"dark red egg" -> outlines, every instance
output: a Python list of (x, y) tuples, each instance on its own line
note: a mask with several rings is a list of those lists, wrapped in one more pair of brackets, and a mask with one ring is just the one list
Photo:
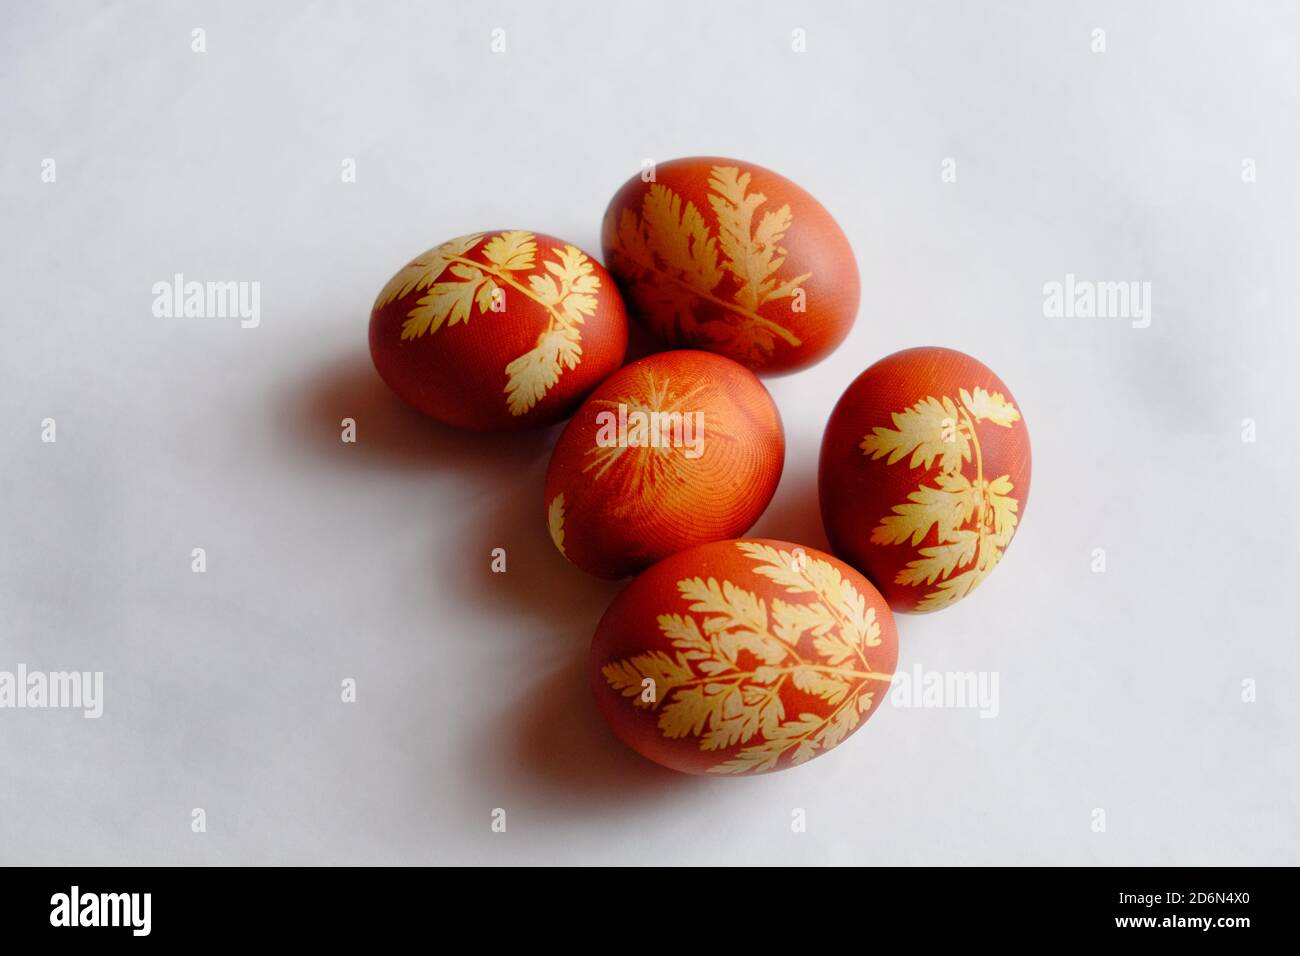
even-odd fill
[(833, 410), (824, 434), (819, 471), (820, 502), (825, 530), (835, 553), (871, 578), (895, 611), (932, 611), (947, 607), (971, 593), (995, 568), (1022, 521), (1032, 473), (1030, 443), (1023, 415), (1009, 389), (991, 370), (969, 355), (945, 348), (927, 347), (896, 352), (868, 368), (849, 386)]
[(545, 483), (545, 505), (548, 524), (556, 547), (574, 564), (594, 575), (609, 579), (627, 576), (672, 553), (704, 542), (733, 538), (747, 531), (767, 506), (779, 482), (784, 460), (784, 434), (779, 414), (767, 390), (751, 371), (724, 357), (702, 351), (674, 351), (654, 354), (624, 367), (599, 386), (567, 424), (553, 452)]
[(627, 342), (626, 314), (620, 294), (607, 271), (582, 250), (551, 236), (520, 230), (478, 233), (453, 239), (423, 253), (400, 270), (379, 294), (370, 317), (370, 346), (374, 365), (383, 379), (402, 400), (435, 419), (457, 427), (481, 431), (509, 431), (545, 425), (569, 416), (587, 393), (622, 364)]
[(614, 196), (606, 211), (601, 234), (605, 260), (623, 290), (632, 316), (670, 346), (709, 350), (725, 355), (761, 374), (787, 372), (809, 366), (829, 354), (848, 334), (858, 310), (859, 276), (852, 249), (834, 218), (814, 197), (787, 178), (752, 163), (713, 157), (696, 157), (663, 162), (628, 181)]
[(623, 741), (650, 760), (684, 773), (732, 775), (764, 773), (800, 765), (834, 748), (881, 708), (897, 663), (897, 639), (891, 610), (870, 582), (842, 561), (813, 549), (781, 541), (747, 539), (705, 544), (668, 557), (641, 574), (613, 601), (597, 627), (590, 651), (590, 683), (601, 715)]

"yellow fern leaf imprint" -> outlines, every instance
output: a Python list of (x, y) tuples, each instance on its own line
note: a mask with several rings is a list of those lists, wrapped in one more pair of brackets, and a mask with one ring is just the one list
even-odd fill
[(376, 308), (416, 291), (424, 291), (402, 325), (401, 340), (414, 339), (460, 323), (468, 323), (476, 306), (480, 314), (504, 311), (506, 290), (527, 297), (545, 310), (548, 319), (533, 348), (506, 364), (504, 393), (510, 413), (519, 417), (533, 408), (558, 381), (564, 370), (577, 368), (582, 356), (580, 325), (596, 313), (601, 283), (587, 254), (569, 244), (553, 250), (536, 272), (538, 248), (535, 233), (514, 229), (494, 236), (484, 244), (484, 233), (456, 238), (420, 256), (399, 272), (380, 293)]
[[(597, 480), (609, 478), (620, 486), (612, 507), (623, 517), (631, 516), (646, 505), (659, 502), (671, 487), (687, 485), (691, 464), (691, 448), (680, 444), (648, 440), (636, 443), (596, 444), (587, 449), (583, 471)], [(616, 415), (621, 412), (630, 419), (640, 416), (646, 421), (661, 423), (669, 427), (675, 422), (679, 430), (691, 429), (692, 415), (700, 415), (697, 436), (702, 441), (706, 429), (711, 443), (735, 442), (735, 436), (728, 423), (698, 409), (707, 386), (698, 384), (683, 389), (669, 378), (646, 368), (627, 392), (611, 399), (595, 399), (593, 404)]]
[[(769, 602), (729, 581), (688, 577), (676, 583), (687, 613), (664, 613), (656, 619), (661, 633), (671, 642), (673, 653), (654, 651), (605, 665), (601, 671), (608, 685), (637, 707), (658, 710), (658, 728), (669, 738), (697, 737), (701, 752), (743, 747), (708, 770), (713, 773), (732, 774), (773, 770), (783, 757), (798, 765), (841, 742), (873, 707), (875, 686), (888, 684), (893, 675), (873, 670), (868, 655), (881, 644), (880, 626), (862, 594), (828, 561), (790, 553), (759, 542), (741, 541), (735, 545), (754, 565), (754, 571), (806, 599), (798, 603), (774, 599)], [(787, 686), (826, 702), (826, 714), (788, 713), (781, 692)], [(652, 679), (657, 692), (647, 701), (643, 691), (645, 679)]]
[[(928, 396), (891, 416), (894, 428), (876, 427), (859, 443), (863, 453), (892, 465), (910, 456), (907, 467), (931, 469), (937, 460), (939, 471), (931, 484), (923, 484), (882, 518), (870, 535), (873, 544), (918, 546), (934, 528), (938, 543), (918, 549), (919, 555), (895, 575), (895, 584), (933, 587), (917, 604), (918, 612), (944, 608), (970, 593), (995, 567), (1014, 534), (1020, 505), (1008, 474), (988, 480), (976, 423), (1008, 428), (1020, 420), (1020, 413), (1002, 394), (979, 388), (960, 389), (956, 400), (948, 396)], [(967, 463), (974, 465), (974, 475), (967, 475)]]
[[(676, 333), (689, 342), (719, 344), (757, 366), (771, 355), (778, 338), (795, 347), (802, 343), (789, 329), (759, 312), (765, 304), (789, 297), (813, 274), (779, 277), (787, 253), (781, 242), (794, 221), (789, 205), (767, 210), (754, 222), (759, 210), (768, 200), (762, 192), (749, 192), (751, 174), (732, 166), (712, 166), (708, 199), (716, 225), (716, 236), (701, 210), (666, 186), (654, 182), (645, 193), (639, 214), (631, 209), (622, 210), (615, 236), (615, 251), (633, 275), (638, 294), (671, 317)], [(698, 315), (702, 306), (712, 306), (722, 317), (702, 320)], [(730, 295), (720, 288), (728, 276), (733, 280)]]
[(568, 556), (564, 546), (564, 528), (565, 506), (564, 496), (562, 492), (552, 500), (547, 510), (548, 526), (553, 542), (562, 555)]

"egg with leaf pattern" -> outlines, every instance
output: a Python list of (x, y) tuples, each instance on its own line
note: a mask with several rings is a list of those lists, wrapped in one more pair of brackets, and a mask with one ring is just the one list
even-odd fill
[(591, 645), (589, 679), (601, 715), (623, 742), (654, 762), (690, 774), (745, 775), (781, 770), (803, 764), (840, 744), (883, 705), (897, 661), (897, 638), (890, 608), (869, 581), (842, 561), (814, 549), (764, 538), (708, 543), (676, 554), (650, 567), (615, 598), (598, 625)]
[(768, 391), (753, 373), (727, 358), (696, 349), (657, 353), (621, 368), (594, 391), (566, 426), (553, 451), (544, 487), (545, 513), (554, 544), (569, 561), (593, 575), (611, 579), (632, 575), (663, 557), (696, 544), (735, 537), (746, 532), (764, 511), (778, 485), (784, 462), (784, 432), (779, 413)]
[(950, 606), (977, 588), (998, 564), (1022, 521), (1030, 485), (1031, 457), (1029, 438), (1022, 412), (1007, 386), (978, 360), (952, 349), (928, 347), (897, 352), (872, 365), (848, 387), (832, 412), (823, 437), (819, 474), (819, 493), (824, 526), (835, 553), (871, 578), (895, 611), (930, 612)]
[(607, 207), (601, 231), (605, 261), (619, 283), (633, 317), (671, 347), (703, 349), (723, 354), (761, 374), (788, 372), (809, 366), (829, 354), (848, 334), (858, 310), (859, 276), (852, 249), (836, 221), (814, 197), (787, 178), (753, 163), (714, 157), (692, 157), (649, 166), (620, 189)]
[(377, 297), (370, 320), (370, 349), (377, 372), (399, 397), (417, 409), (444, 423), (471, 430), (509, 431), (545, 425), (569, 416), (587, 393), (622, 364), (627, 344), (627, 321), (622, 299), (611, 277), (599, 263), (573, 245), (544, 234), (521, 230), (475, 233), (447, 241), (416, 257), (394, 275)]

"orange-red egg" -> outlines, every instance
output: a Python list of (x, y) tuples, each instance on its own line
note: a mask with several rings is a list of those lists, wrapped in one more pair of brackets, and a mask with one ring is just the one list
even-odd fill
[(670, 768), (692, 774), (751, 774), (785, 769), (815, 758), (844, 740), (881, 707), (897, 662), (897, 638), (890, 608), (869, 581), (842, 561), (813, 549), (779, 541), (752, 539), (708, 543), (666, 558), (635, 579), (611, 604), (594, 634), (590, 658), (590, 682), (600, 713), (622, 740), (645, 757)]
[(692, 157), (662, 163), (629, 180), (615, 195), (603, 216), (602, 241), (605, 260), (623, 290), (633, 317), (671, 346), (706, 349), (729, 357), (762, 374), (788, 372), (817, 363), (845, 339), (857, 314), (860, 280), (852, 249), (836, 221), (813, 196), (783, 176), (750, 163), (717, 157)]
[(423, 253), (401, 269), (380, 292), (370, 317), (371, 356), (382, 379), (408, 404), (446, 424), (479, 431), (509, 431), (553, 423), (571, 414), (585, 395), (622, 363), (627, 343), (626, 313), (615, 283), (601, 265), (577, 247), (550, 236), (522, 230), (477, 233), (453, 239)]
[(1007, 386), (986, 366), (966, 354), (945, 348), (927, 347), (900, 351), (872, 365), (849, 386), (832, 412), (823, 438), (819, 475), (820, 501), (825, 529), (835, 553), (868, 575), (895, 611), (927, 612), (945, 608), (973, 591), (997, 565), (1022, 520), (1030, 486), (1031, 450), (1023, 414)]
[(699, 351), (662, 352), (629, 364), (600, 385), (568, 423), (554, 450), (546, 477), (544, 503), (548, 525), (557, 548), (574, 564), (596, 576), (612, 579), (633, 574), (662, 558), (693, 545), (742, 535), (764, 511), (778, 484), (784, 461), (784, 436), (780, 416), (767, 390), (751, 372), (725, 357)]

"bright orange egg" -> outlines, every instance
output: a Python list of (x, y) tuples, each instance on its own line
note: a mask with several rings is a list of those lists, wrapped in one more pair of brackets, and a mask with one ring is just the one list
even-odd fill
[(784, 542), (756, 539), (710, 543), (673, 555), (641, 574), (614, 600), (598, 626), (591, 645), (590, 682), (600, 713), (622, 740), (644, 756), (669, 768), (692, 774), (755, 774), (794, 767), (830, 750), (865, 722), (883, 704), (897, 661), (897, 640), (892, 613), (882, 597), (860, 573), (828, 554)]
[(785, 177), (750, 163), (714, 157), (695, 157), (664, 162), (627, 182), (612, 199), (603, 218), (602, 239), (605, 261), (619, 282), (634, 317), (670, 346), (705, 349), (727, 356), (762, 374), (787, 372), (809, 366), (829, 354), (848, 334), (858, 310), (859, 276), (852, 249), (838, 224), (815, 198)]
[(767, 390), (752, 373), (729, 359), (699, 350), (658, 353), (624, 367), (599, 386), (568, 423), (554, 450), (545, 482), (545, 510), (555, 546), (572, 562), (595, 576), (614, 579), (636, 573), (661, 558), (691, 546), (743, 534), (763, 512), (777, 487), (784, 461), (784, 436), (779, 414)]
[(627, 343), (626, 313), (614, 281), (599, 263), (573, 245), (539, 233), (513, 229), (461, 236), (429, 250), (403, 267), (380, 292), (370, 318), (370, 344), (373, 361), (383, 380), (407, 403), (441, 422), (471, 430), (509, 431), (549, 424), (568, 416), (587, 393), (622, 363)]
[(1007, 386), (982, 363), (956, 350), (928, 347), (900, 351), (872, 365), (849, 386), (831, 414), (823, 439), (819, 478), (821, 508), (826, 532), (835, 553), (866, 574), (875, 583), (895, 611), (929, 612), (949, 606), (973, 591), (995, 568), (1022, 520), (1029, 490), (1031, 467), (1030, 443), (1022, 412)]

